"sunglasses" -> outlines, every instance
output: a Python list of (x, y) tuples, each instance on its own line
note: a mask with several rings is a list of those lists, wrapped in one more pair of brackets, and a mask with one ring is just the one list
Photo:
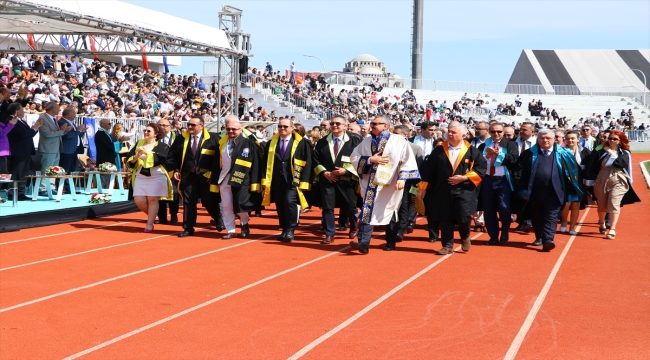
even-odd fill
[(187, 126), (190, 127), (200, 126), (200, 124), (198, 124), (188, 123)]
[(241, 130), (241, 128), (226, 128), (226, 131), (236, 131)]
[(589, 129), (582, 129), (582, 131), (592, 131)]
[(512, 134), (504, 134), (504, 137), (508, 137), (507, 138), (515, 136)]
[(491, 134), (499, 134), (503, 133), (503, 131), (490, 131)]
[(325, 124), (321, 124), (320, 127), (327, 127), (327, 125)]
[(154, 131), (150, 130), (145, 130), (142, 132), (146, 133), (150, 133)]
[(611, 137), (607, 139), (610, 141), (620, 141), (620, 139), (618, 138), (611, 138)]
[(385, 123), (381, 122), (371, 122), (370, 125), (373, 126), (385, 125)]
[(334, 126), (340, 126), (344, 124), (340, 122), (339, 122), (332, 122), (331, 125)]
[(289, 125), (278, 125), (277, 127), (280, 129), (286, 129), (290, 127)]

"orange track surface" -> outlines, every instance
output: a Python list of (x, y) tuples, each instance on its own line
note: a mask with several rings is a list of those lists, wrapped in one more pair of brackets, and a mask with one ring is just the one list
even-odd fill
[[(487, 247), (487, 236), (481, 233), (468, 254), (460, 252), (444, 258), (432, 254), (441, 245), (424, 242), (426, 233), (422, 225), (392, 252), (381, 251), (384, 236), (377, 233), (368, 256), (345, 251), (349, 238), (341, 232), (333, 245), (320, 245), (320, 211), (303, 214), (295, 242), (286, 245), (273, 239), (278, 230), (274, 212), (269, 208), (263, 217), (250, 220), (253, 233), (249, 239), (225, 240), (215, 230), (197, 230), (196, 237), (177, 239), (180, 226), (157, 226), (153, 234), (142, 233), (144, 214), (130, 214), (2, 234), (0, 238), (0, 359), (60, 359), (101, 345), (83, 357), (103, 359), (176, 359), (181, 358), (286, 359), (341, 324), (434, 262), (444, 260), (308, 351), (302, 358), (499, 359), (505, 356), (571, 237), (558, 234), (556, 250), (544, 254), (528, 245), (534, 236), (513, 232), (508, 246)], [(517, 354), (515, 358), (612, 359), (650, 359), (650, 247), (650, 196), (635, 162), (634, 187), (643, 202), (623, 208), (616, 241), (607, 241), (596, 231), (596, 208), (591, 208)], [(207, 215), (201, 211), (199, 226), (207, 226)], [(650, 155), (634, 155), (634, 161), (649, 159)]]

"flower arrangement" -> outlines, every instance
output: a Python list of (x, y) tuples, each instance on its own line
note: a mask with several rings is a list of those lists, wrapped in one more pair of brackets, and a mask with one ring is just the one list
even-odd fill
[(58, 166), (51, 166), (47, 168), (45, 172), (45, 175), (50, 176), (60, 177), (61, 176), (65, 176), (66, 174), (65, 170), (62, 167)]
[(91, 197), (89, 201), (89, 203), (93, 204), (110, 203), (112, 199), (111, 198), (110, 196), (106, 194), (94, 193)]
[(117, 171), (117, 167), (113, 164), (109, 162), (105, 162), (97, 166), (97, 170), (101, 172), (113, 172)]

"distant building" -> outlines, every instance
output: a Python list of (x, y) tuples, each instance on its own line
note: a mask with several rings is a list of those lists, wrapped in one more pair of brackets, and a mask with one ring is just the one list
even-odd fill
[(399, 76), (395, 74), (391, 74), (385, 64), (372, 55), (366, 54), (362, 54), (355, 57), (345, 64), (343, 72), (335, 72), (328, 75), (328, 82), (349, 85), (356, 85), (357, 81), (356, 77), (358, 72), (361, 77), (361, 84), (365, 85), (377, 78), (384, 87), (404, 87), (404, 80)]

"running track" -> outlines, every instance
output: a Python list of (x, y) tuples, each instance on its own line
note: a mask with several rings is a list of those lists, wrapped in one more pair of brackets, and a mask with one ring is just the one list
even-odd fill
[[(251, 221), (253, 233), (249, 239), (222, 240), (215, 230), (197, 230), (196, 237), (177, 239), (180, 226), (158, 226), (153, 234), (143, 234), (144, 214), (129, 214), (1, 234), (0, 241), (0, 359), (57, 359), (82, 357), (92, 359), (352, 359), (650, 359), (650, 197), (636, 162), (650, 158), (650, 154), (634, 155), (635, 188), (643, 202), (624, 208), (616, 241), (604, 240), (597, 230), (595, 207), (582, 214), (581, 236), (557, 235), (557, 249), (547, 254), (527, 245), (534, 236), (513, 232), (508, 246), (486, 247), (486, 234), (475, 233), (472, 251), (439, 258), (432, 253), (441, 246), (422, 241), (426, 235), (422, 225), (393, 252), (381, 251), (383, 235), (378, 235), (368, 256), (347, 252), (347, 236), (339, 235), (333, 245), (320, 245), (320, 214), (317, 210), (304, 215), (295, 242), (286, 245), (273, 239), (278, 232), (273, 208)], [(207, 225), (207, 213), (199, 212), (203, 227)]]

